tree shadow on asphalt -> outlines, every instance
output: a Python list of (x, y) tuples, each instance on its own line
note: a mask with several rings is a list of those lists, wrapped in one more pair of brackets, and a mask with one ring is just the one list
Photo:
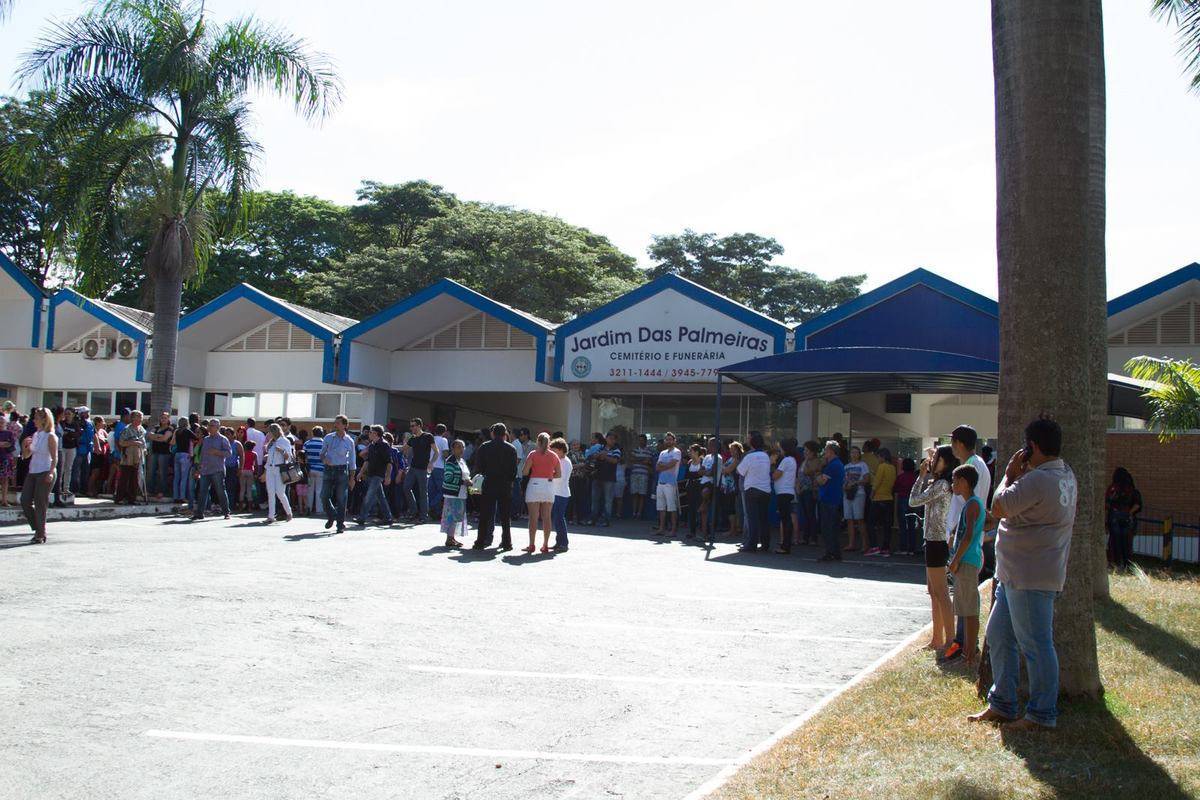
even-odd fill
[(777, 554), (773, 552), (730, 552), (715, 556), (709, 553), (705, 560), (711, 563), (749, 566), (800, 573), (820, 574), (835, 578), (869, 579), (878, 581), (924, 585), (925, 579), (924, 564), (895, 560), (874, 562), (863, 561), (820, 562), (814, 557), (821, 552), (819, 548), (802, 546), (789, 554)]
[(339, 535), (334, 529), (327, 531), (323, 531), (300, 534), (290, 534), (282, 537), (283, 541), (295, 542), (309, 540), (316, 540), (330, 538)]
[(1013, 732), (1000, 725), (1000, 736), (1005, 748), (1022, 758), (1029, 772), (1051, 790), (1055, 798), (1126, 798), (1135, 796), (1160, 800), (1186, 800), (1190, 797), (1162, 767), (1143, 751), (1102, 700), (1069, 700), (1059, 720), (1059, 730), (1055, 732)]
[(1128, 641), (1140, 650), (1143, 654), (1194, 683), (1200, 683), (1200, 648), (1178, 636), (1148, 621), (1130, 610), (1115, 599), (1096, 603), (1095, 612), (1096, 622), (1107, 631)]

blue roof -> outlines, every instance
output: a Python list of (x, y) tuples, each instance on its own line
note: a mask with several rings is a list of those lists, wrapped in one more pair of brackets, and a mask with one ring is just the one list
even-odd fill
[(533, 336), (536, 343), (536, 379), (541, 382), (544, 378), (545, 351), (548, 334), (554, 328), (551, 324), (532, 315), (491, 299), (449, 278), (444, 278), (427, 287), (387, 307), (368, 318), (343, 330), (335, 376), (332, 369), (327, 369), (324, 379), (328, 382), (346, 383), (349, 379), (349, 369), (353, 340), (442, 295), (449, 296), (479, 311)]
[[(744, 305), (731, 300), (692, 281), (674, 274), (667, 274), (634, 289), (602, 306), (559, 326), (556, 330), (556, 342), (561, 343), (566, 337), (592, 326), (632, 306), (667, 290), (671, 289), (720, 313), (735, 319), (773, 338), (776, 352), (782, 352), (786, 345), (787, 326)], [(564, 357), (561, 348), (556, 345), (554, 357), (554, 378), (561, 380)]]
[(240, 283), (198, 308), (184, 315), (180, 321), (179, 328), (181, 332), (196, 324), (217, 311), (239, 300), (244, 299), (306, 331), (315, 337), (331, 343), (336, 333), (349, 326), (352, 320), (308, 309), (272, 296), (246, 283)]
[(29, 277), (7, 257), (4, 253), (0, 252), (0, 270), (7, 274), (18, 286), (30, 296), (33, 302), (33, 318), (31, 340), (31, 347), (38, 348), (40, 340), (41, 302), (46, 295)]
[(759, 391), (782, 399), (798, 401), (866, 392), (945, 393), (998, 393), (999, 365), (997, 361), (962, 354), (907, 348), (885, 347), (840, 347), (794, 351), (755, 359), (720, 368), (720, 374)]
[[(999, 314), (997, 302), (923, 268), (918, 268), (802, 324), (795, 329), (795, 348), (805, 349), (809, 338), (896, 296), (922, 285), (985, 316), (998, 320)], [(858, 344), (858, 342), (846, 342), (846, 344)], [(998, 328), (996, 338), (998, 349)]]
[(1200, 263), (1192, 263), (1111, 300), (1107, 304), (1107, 313), (1110, 317), (1129, 309), (1192, 280), (1200, 281)]
[(112, 327), (129, 338), (143, 343), (150, 335), (138, 324), (110, 308), (102, 301), (95, 301), (69, 288), (64, 288), (56, 292), (50, 300), (46, 349), (54, 349), (56, 314), (57, 307), (68, 302), (84, 311), (99, 321)]

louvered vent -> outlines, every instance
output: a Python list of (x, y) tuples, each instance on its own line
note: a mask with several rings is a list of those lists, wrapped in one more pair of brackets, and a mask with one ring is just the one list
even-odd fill
[(1131, 345), (1148, 345), (1157, 343), (1158, 319), (1151, 319), (1130, 328), (1127, 334), (1127, 342)]
[(534, 349), (534, 338), (529, 334), (512, 328), (510, 335), (510, 349)]
[(280, 321), (272, 322), (268, 329), (268, 341), (267, 348), (270, 350), (287, 350), (290, 345), (290, 327), (288, 323)]
[(455, 349), (457, 346), (457, 326), (452, 326), (433, 336), (433, 349), (444, 350)]
[(118, 331), (114, 328), (110, 326), (104, 325), (99, 328), (97, 335), (102, 338), (117, 338), (119, 335)]
[(244, 340), (246, 350), (263, 350), (267, 349), (267, 343), (268, 339), (267, 328), (263, 327), (246, 336)]
[(508, 346), (508, 341), (509, 329), (507, 325), (493, 318), (488, 318), (485, 325), (484, 332), (484, 347), (490, 349), (506, 349)]
[(311, 350), (315, 348), (316, 339), (309, 333), (291, 325), (291, 350)]
[(1200, 303), (1193, 303), (1193, 325), (1194, 343), (1200, 344)]
[(1182, 304), (1163, 313), (1159, 319), (1159, 343), (1165, 345), (1183, 345), (1190, 344), (1192, 340), (1191, 324), (1192, 320), (1192, 306), (1190, 302)]
[(240, 339), (222, 348), (222, 349), (228, 351), (243, 351), (245, 348), (245, 339)]
[(477, 314), (462, 321), (459, 325), (459, 349), (481, 349), (483, 340), (484, 320), (483, 314)]
[(432, 338), (427, 338), (409, 347), (410, 350), (430, 350), (432, 346)]
[(1109, 337), (1108, 342), (1109, 345), (1125, 345), (1125, 335), (1122, 331), (1122, 333)]

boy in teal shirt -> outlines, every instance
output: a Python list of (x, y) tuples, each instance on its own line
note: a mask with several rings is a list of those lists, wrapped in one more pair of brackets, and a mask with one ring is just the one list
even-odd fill
[(968, 463), (956, 468), (952, 474), (952, 486), (954, 494), (964, 499), (965, 503), (960, 519), (956, 540), (957, 546), (948, 568), (954, 576), (954, 590), (953, 607), (955, 615), (963, 619), (965, 632), (964, 648), (967, 666), (973, 668), (978, 662), (979, 654), (977, 648), (979, 626), (980, 600), (978, 589), (979, 575), (983, 562), (982, 545), (984, 520), (986, 516), (982, 500), (974, 494), (979, 478), (977, 470)]

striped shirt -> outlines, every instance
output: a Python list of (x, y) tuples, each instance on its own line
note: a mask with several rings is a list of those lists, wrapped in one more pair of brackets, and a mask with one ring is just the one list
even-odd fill
[(316, 437), (312, 437), (304, 442), (304, 450), (307, 462), (308, 468), (310, 472), (323, 472), (325, 466), (321, 459), (321, 452), (323, 445), (323, 439)]

